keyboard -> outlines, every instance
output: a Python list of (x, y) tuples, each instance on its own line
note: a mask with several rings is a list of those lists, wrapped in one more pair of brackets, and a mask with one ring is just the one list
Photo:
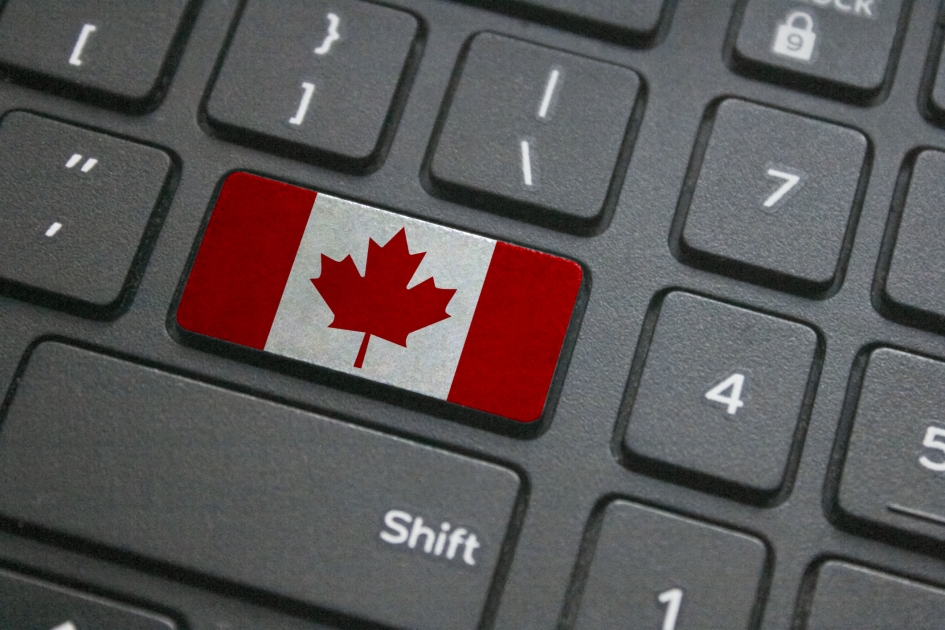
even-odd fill
[(153, 0), (0, 0), (0, 582), (0, 630), (647, 629), (940, 629), (945, 613), (945, 162), (945, 6), (934, 0)]

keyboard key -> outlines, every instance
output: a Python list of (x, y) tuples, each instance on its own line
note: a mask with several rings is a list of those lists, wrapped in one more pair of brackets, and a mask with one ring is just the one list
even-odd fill
[(358, 0), (282, 0), (278, 2), (248, 0), (206, 107), (210, 123), (234, 140), (287, 153), (294, 158), (316, 158), (332, 166), (361, 170), (376, 166), (394, 131), (389, 116), (401, 98), (407, 70), (419, 24), (411, 14)]
[(939, 122), (941, 124), (941, 116), (945, 111), (945, 56), (940, 53), (932, 91), (930, 95), (930, 104), (932, 109), (938, 114)]
[(753, 282), (771, 284), (779, 289), (821, 294), (831, 288), (836, 279), (845, 240), (852, 238), (855, 212), (867, 148), (867, 140), (859, 131), (731, 98), (719, 105), (692, 198), (685, 216), (680, 245), (681, 254), (688, 262)]
[(800, 448), (802, 419), (807, 410), (806, 393), (811, 389), (812, 367), (818, 344), (816, 333), (807, 326), (689, 294), (673, 291), (663, 301), (632, 408), (624, 444), (631, 454), (676, 481), (701, 484), (708, 476), (726, 483), (726, 496), (754, 500), (769, 498), (783, 486), (792, 449)]
[(176, 314), (179, 326), (186, 331), (316, 365), (525, 423), (541, 418), (584, 274), (573, 261), (421, 221), (250, 174), (238, 172), (228, 177), (216, 204)]
[(770, 0), (747, 0), (735, 45), (735, 61), (760, 78), (771, 78), (797, 88), (812, 91), (818, 94), (864, 101), (876, 97), (891, 77), (890, 60), (904, 0), (799, 0), (792, 2), (774, 2)]
[(448, 197), (520, 218), (575, 230), (592, 230), (613, 208), (627, 165), (628, 126), (640, 86), (639, 76), (630, 69), (487, 33), (474, 37), (462, 66), (462, 72), (428, 170), (435, 189)]
[(870, 355), (857, 405), (840, 480), (838, 503), (844, 514), (890, 528), (907, 531), (945, 542), (945, 495), (941, 492), (945, 478), (945, 363), (890, 349), (878, 349)]
[(636, 0), (629, 2), (618, 0), (587, 0), (577, 3), (567, 0), (467, 0), (472, 3), (496, 10), (505, 11), (531, 19), (549, 22), (558, 27), (583, 32), (590, 36), (612, 39), (624, 44), (629, 42), (639, 46), (651, 44), (660, 21), (665, 0)]
[(477, 629), (519, 490), (519, 477), (505, 468), (325, 418), (153, 369), (60, 344), (44, 343), (33, 352), (0, 430), (0, 512), (6, 517), (332, 611), (389, 627)]
[(945, 224), (942, 220), (941, 210), (945, 205), (945, 153), (937, 151), (922, 151), (914, 165), (907, 195), (885, 284), (884, 296), (894, 308), (900, 308), (927, 323), (940, 323), (945, 316), (945, 279), (941, 272), (945, 259), (941, 244), (945, 239)]
[(805, 630), (834, 630), (838, 628), (855, 628), (859, 630), (886, 630), (890, 629), (931, 630), (941, 627), (945, 612), (945, 590), (839, 561), (828, 561), (818, 570), (815, 589)]
[(578, 612), (576, 628), (590, 630), (628, 628), (668, 628), (676, 630), (705, 630), (753, 628), (759, 614), (759, 586), (765, 570), (767, 552), (764, 544), (755, 537), (618, 499), (607, 507)]
[(96, 597), (3, 570), (0, 570), (0, 628), (14, 630), (173, 630), (176, 626), (169, 620), (135, 608), (128, 607)]
[(147, 2), (128, 2), (124, 0), (45, 0), (39, 5), (33, 0), (8, 0), (0, 15), (0, 63), (18, 78), (67, 91), (70, 96), (98, 97), (106, 104), (120, 104), (137, 110), (151, 105), (166, 85), (171, 53), (179, 36), (188, 5), (187, 0), (154, 0)]
[(5, 292), (53, 306), (69, 303), (83, 315), (106, 316), (118, 308), (129, 290), (129, 280), (133, 267), (143, 262), (141, 243), (172, 168), (169, 156), (162, 150), (22, 112), (11, 112), (0, 121), (0, 241), (0, 286)]

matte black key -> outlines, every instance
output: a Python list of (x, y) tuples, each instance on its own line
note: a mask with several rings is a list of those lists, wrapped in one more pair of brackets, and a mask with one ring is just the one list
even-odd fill
[(504, 11), (509, 11), (533, 19), (552, 22), (557, 26), (585, 32), (593, 37), (604, 37), (617, 40), (622, 43), (649, 44), (656, 32), (664, 5), (664, 0), (583, 0), (579, 3), (568, 0), (467, 0), (472, 3)]
[(887, 630), (891, 629), (930, 630), (941, 628), (945, 612), (945, 590), (840, 561), (828, 561), (819, 570), (809, 616), (805, 630), (835, 630), (839, 628), (855, 628), (859, 630)]
[(0, 514), (59, 532), (387, 626), (411, 628), (477, 628), (520, 486), (518, 476), (504, 468), (127, 362), (59, 344), (45, 342), (33, 352), (0, 431)]
[(22, 112), (12, 112), (0, 120), (0, 252), (0, 287), (24, 297), (18, 286), (41, 290), (40, 298), (49, 294), (82, 302), (93, 313), (104, 313), (120, 301), (146, 228), (168, 178), (172, 162), (165, 151)]
[(629, 69), (488, 33), (477, 35), (471, 44), (430, 165), (431, 180), (441, 191), (460, 200), (534, 221), (547, 220), (573, 228), (592, 228), (616, 200), (612, 184), (621, 182), (627, 164), (619, 158), (640, 84), (639, 76)]
[(878, 349), (870, 354), (857, 406), (840, 480), (838, 501), (840, 510), (853, 517), (945, 541), (945, 495), (942, 490), (945, 483), (945, 363), (890, 349)]
[(756, 70), (765, 78), (773, 76), (796, 87), (824, 94), (862, 100), (876, 96), (888, 80), (890, 61), (904, 0), (799, 0), (793, 1), (747, 0), (735, 47), (736, 58)]
[(275, 2), (248, 0), (206, 108), (210, 123), (232, 133), (233, 139), (289, 153), (293, 157), (321, 157), (338, 166), (362, 169), (377, 164), (385, 139), (392, 137), (393, 127), (387, 122), (418, 31), (417, 20), (408, 13), (357, 0), (282, 0)]
[(673, 292), (664, 299), (634, 401), (624, 442), (627, 450), (654, 466), (667, 467), (673, 481), (684, 481), (687, 477), (674, 471), (682, 469), (696, 475), (712, 477), (737, 486), (750, 498), (767, 497), (781, 489), (792, 448), (799, 447), (799, 421), (802, 417), (817, 346), (816, 333), (807, 326), (689, 294)]
[(855, 130), (731, 98), (719, 105), (682, 233), (681, 251), (695, 263), (755, 282), (763, 282), (798, 291), (825, 291), (834, 283), (844, 242), (848, 233), (867, 149), (866, 136)]
[(944, 48), (939, 59), (932, 92), (930, 96), (931, 105), (933, 109), (937, 110), (940, 115), (945, 111), (945, 53)]
[(0, 628), (7, 630), (174, 630), (175, 624), (166, 618), (100, 598), (0, 569)]
[(939, 319), (945, 318), (945, 278), (941, 271), (945, 265), (945, 250), (941, 247), (945, 239), (945, 217), (941, 211), (945, 206), (945, 153), (937, 151), (923, 151), (918, 157), (914, 166), (907, 196), (885, 285), (885, 297), (897, 306), (912, 310), (919, 314), (929, 314)]
[(0, 62), (17, 74), (73, 87), (69, 94), (83, 93), (94, 94), (140, 106), (153, 100), (166, 82), (168, 58), (188, 5), (187, 0), (43, 0), (8, 0), (0, 15)]
[(624, 501), (615, 501), (607, 507), (578, 612), (576, 628), (591, 630), (638, 628), (671, 628), (675, 630), (706, 630), (750, 628), (758, 614), (759, 585), (764, 573), (767, 553), (764, 543), (754, 537), (659, 510)]

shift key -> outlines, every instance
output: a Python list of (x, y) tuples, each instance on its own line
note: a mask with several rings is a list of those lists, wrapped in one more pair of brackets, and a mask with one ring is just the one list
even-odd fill
[(519, 491), (520, 479), (508, 469), (154, 369), (63, 344), (45, 342), (32, 352), (0, 429), (0, 515), (261, 591), (358, 619), (398, 628), (478, 628)]

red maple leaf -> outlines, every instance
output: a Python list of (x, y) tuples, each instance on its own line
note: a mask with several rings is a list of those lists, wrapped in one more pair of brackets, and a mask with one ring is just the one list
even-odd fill
[(350, 254), (339, 262), (321, 254), (322, 275), (310, 280), (335, 315), (328, 327), (365, 333), (354, 366), (361, 369), (371, 335), (377, 336), (405, 347), (408, 334), (450, 317), (444, 310), (457, 290), (437, 288), (432, 277), (408, 289), (408, 284), (425, 256), (425, 252), (410, 254), (404, 227), (382, 247), (370, 238), (365, 275), (361, 276)]

